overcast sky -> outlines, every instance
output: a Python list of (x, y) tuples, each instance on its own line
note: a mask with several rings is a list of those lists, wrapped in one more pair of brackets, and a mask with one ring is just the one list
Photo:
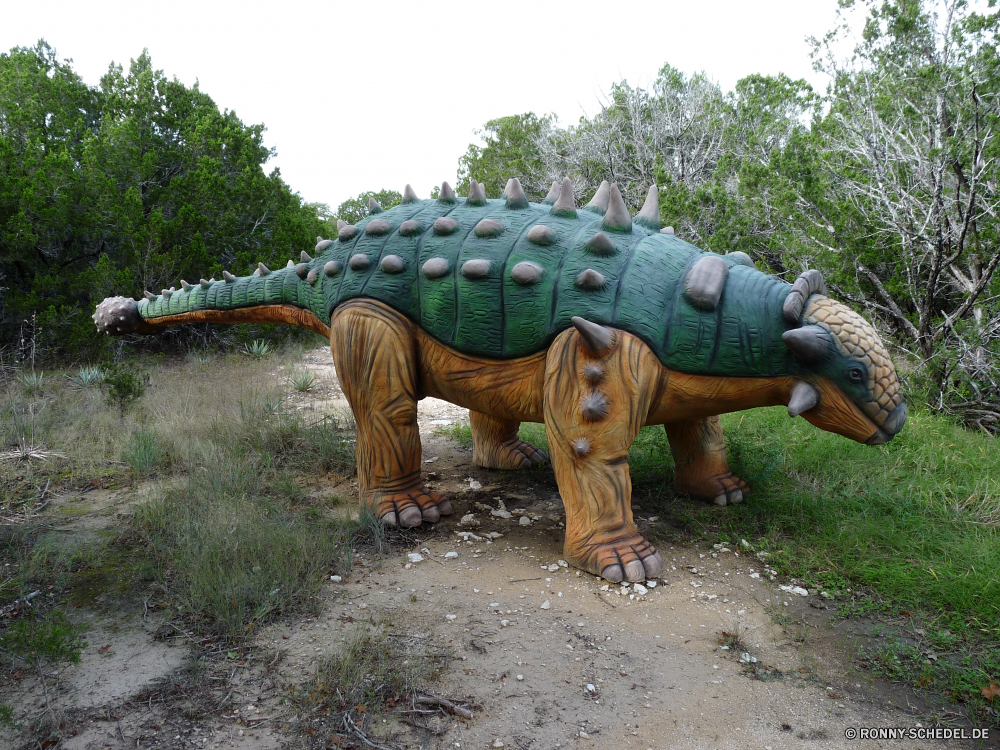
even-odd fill
[(155, 67), (189, 85), (197, 81), (221, 108), (233, 109), (244, 122), (266, 124), (266, 143), (279, 151), (273, 162), (288, 183), (306, 199), (332, 205), (366, 190), (401, 189), (409, 181), (422, 198), (444, 179), (454, 184), (458, 159), (487, 119), (528, 111), (555, 113), (565, 125), (595, 112), (612, 83), (625, 79), (632, 85), (649, 85), (664, 62), (688, 73), (702, 70), (727, 89), (747, 73), (785, 73), (825, 89), (826, 79), (812, 71), (806, 36), (822, 36), (834, 25), (837, 0), (620, 0), (556, 2), (452, 1), (313, 2), (286, 0), (232, 2), (67, 0), (0, 0), (0, 50), (32, 45), (42, 37), (90, 84), (96, 84), (112, 61), (125, 65), (147, 47)]

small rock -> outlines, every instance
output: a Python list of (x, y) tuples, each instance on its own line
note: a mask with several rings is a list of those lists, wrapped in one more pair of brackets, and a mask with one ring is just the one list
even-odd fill
[(609, 591), (609, 587), (610, 588), (608, 584), (605, 584), (600, 587), (601, 592), (602, 591)]
[(337, 575), (333, 575), (330, 577), (330, 581), (338, 583), (342, 581), (343, 580), (341, 576)]
[(409, 562), (414, 563), (418, 563), (423, 561), (423, 556), (419, 553), (411, 552), (413, 553), (408, 553), (408, 558)]
[(502, 742), (500, 738), (496, 738), (493, 743), (491, 747), (494, 748), (502, 748), (504, 747), (504, 743)]
[(656, 580), (647, 581), (645, 585), (650, 589), (654, 588), (658, 585)]
[(458, 553), (454, 551), (449, 551), (444, 555), (445, 559), (453, 559), (458, 557)]
[(495, 509), (491, 511), (491, 516), (497, 517), (505, 519), (509, 519), (513, 516), (510, 512), (504, 509)]
[(506, 627), (508, 626), (510, 621), (506, 619), (502, 619), (500, 622), (501, 627)]
[(806, 597), (810, 594), (807, 589), (798, 586), (782, 585), (779, 589), (799, 596)]
[(480, 522), (475, 514), (469, 513), (464, 515), (459, 522), (459, 526), (468, 526), (476, 528), (480, 527)]
[(433, 456), (433, 457), (426, 459), (424, 459), (423, 463), (428, 464), (426, 463), (431, 463), (435, 462), (439, 460), (439, 456)]
[(497, 602), (491, 602), (489, 605), (490, 608), (497, 608), (501, 605)]
[(561, 567), (565, 568), (569, 567), (567, 561), (561, 559), (557, 561), (558, 566)]
[(532, 521), (531, 520), (528, 516), (521, 516), (519, 520), (519, 525), (524, 526), (530, 525)]
[(633, 585), (633, 591), (638, 595), (644, 595), (648, 593), (648, 589), (644, 586), (637, 583)]
[(467, 482), (470, 484), (468, 489), (473, 490), (478, 490), (482, 489), (482, 484), (478, 481), (473, 478), (467, 478)]
[(457, 619), (457, 615), (453, 614), (447, 614), (446, 616), (446, 620), (451, 621), (453, 621)]
[(545, 600), (540, 606), (541, 609), (546, 610), (550, 609), (551, 605), (549, 600)]
[(518, 681), (522, 681), (524, 680), (524, 676), (522, 674), (519, 674), (515, 676)]
[(585, 687), (586, 692), (591, 695), (595, 695), (598, 693), (598, 689), (595, 685), (591, 683), (587, 683)]
[(366, 603), (362, 603), (358, 605), (359, 610), (360, 609), (365, 609), (369, 606)]
[(559, 566), (556, 564), (551, 564), (553, 565), (548, 565), (545, 569), (550, 572), (554, 572), (559, 570)]
[(760, 574), (756, 572), (749, 573), (749, 577), (753, 579), (758, 579), (760, 578)]

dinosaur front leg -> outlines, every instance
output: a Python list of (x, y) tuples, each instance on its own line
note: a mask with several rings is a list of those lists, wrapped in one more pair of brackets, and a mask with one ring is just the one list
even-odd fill
[(476, 466), (495, 469), (523, 469), (544, 464), (549, 460), (545, 452), (520, 439), (518, 433), (520, 422), (516, 420), (498, 418), (470, 410), (470, 422), (473, 440), (473, 462)]
[(638, 532), (631, 512), (631, 483), (627, 461), (628, 451), (645, 419), (657, 381), (659, 366), (643, 342), (633, 336), (574, 319), (577, 326), (592, 326), (593, 342), (573, 328), (560, 335), (548, 350), (545, 375), (544, 416), (553, 466), (566, 512), (565, 558), (578, 567), (613, 581), (639, 581), (662, 572), (662, 557)]
[(696, 498), (712, 500), (716, 504), (722, 506), (741, 502), (750, 491), (746, 482), (733, 474), (728, 466), (724, 437), (718, 415), (705, 418), (665, 424), (664, 426), (675, 462), (675, 486), (678, 491), (684, 492)]
[(341, 386), (354, 414), (357, 426), (356, 452), (361, 503), (372, 507), (384, 523), (407, 527), (418, 526), (422, 521), (435, 522), (452, 511), (450, 502), (441, 495), (425, 488), (420, 481), (421, 449), (417, 418), (416, 377), (416, 351), (412, 323), (385, 307), (361, 301), (343, 306), (336, 311), (331, 324), (331, 348)]

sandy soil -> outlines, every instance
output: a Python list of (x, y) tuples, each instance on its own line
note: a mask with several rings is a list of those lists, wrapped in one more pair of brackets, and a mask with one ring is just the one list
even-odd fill
[[(221, 660), (205, 674), (216, 693), (229, 692), (220, 709), (190, 720), (183, 709), (185, 683), (177, 681), (173, 700), (164, 700), (174, 677), (188, 662), (194, 638), (144, 608), (94, 616), (82, 664), (61, 669), (58, 694), (45, 696), (37, 685), (21, 685), (22, 704), (42, 706), (47, 698), (65, 709), (76, 733), (60, 746), (79, 750), (109, 747), (323, 747), (327, 739), (305, 733), (311, 717), (295, 715), (281, 700), (289, 687), (313, 675), (317, 657), (337, 648), (357, 624), (391, 618), (396, 631), (424, 649), (453, 655), (450, 666), (432, 690), (474, 706), (473, 720), (445, 717), (428, 724), (437, 734), (400, 724), (395, 746), (414, 748), (761, 748), (878, 748), (959, 746), (955, 741), (848, 740), (844, 732), (857, 727), (918, 727), (929, 722), (906, 693), (874, 681), (851, 666), (855, 641), (864, 637), (863, 624), (836, 621), (834, 605), (814, 592), (784, 591), (796, 582), (774, 580), (752, 548), (664, 547), (665, 575), (643, 587), (613, 585), (560, 563), (562, 507), (550, 469), (500, 473), (473, 467), (470, 454), (439, 431), (467, 417), (465, 410), (428, 398), (419, 407), (427, 484), (450, 495), (456, 512), (441, 523), (418, 530), (411, 548), (379, 562), (362, 556), (353, 570), (325, 584), (320, 616), (265, 628), (257, 637), (256, 657), (241, 661)], [(310, 394), (295, 397), (303, 410), (343, 413), (345, 406), (327, 350), (315, 350), (304, 359), (320, 380)], [(98, 516), (110, 523), (136, 496), (94, 492), (84, 509), (59, 523), (93, 529)], [(352, 482), (314, 486), (311, 490), (351, 497)], [(657, 523), (637, 507), (640, 531)], [(742, 645), (727, 649), (735, 634)]]

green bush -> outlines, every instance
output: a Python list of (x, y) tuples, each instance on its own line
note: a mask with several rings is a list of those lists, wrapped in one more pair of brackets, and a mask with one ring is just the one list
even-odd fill
[(137, 401), (144, 395), (150, 382), (150, 377), (148, 373), (136, 369), (132, 366), (127, 364), (113, 364), (103, 366), (103, 381), (108, 387), (107, 398), (109, 406), (116, 407), (123, 414)]

